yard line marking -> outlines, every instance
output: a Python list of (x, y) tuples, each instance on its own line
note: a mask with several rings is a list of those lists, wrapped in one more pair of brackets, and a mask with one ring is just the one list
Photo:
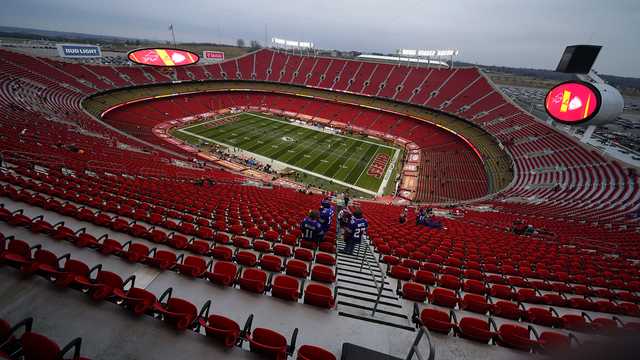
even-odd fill
[[(351, 184), (317, 173), (308, 170), (283, 162), (274, 159), (270, 159), (275, 163), (277, 163), (285, 167), (286, 167), (323, 179), (344, 186), (349, 187), (364, 193), (375, 196), (377, 193), (373, 191)], [(182, 129), (178, 129), (177, 131), (203, 140), (208, 142), (212, 142), (221, 145), (225, 146), (229, 146), (229, 144), (225, 143), (189, 132)], [(243, 150), (246, 153), (251, 154), (257, 157), (262, 157), (267, 158), (262, 155), (254, 153), (249, 151)]]
[[(395, 147), (389, 146), (385, 144), (382, 144), (362, 139), (347, 136), (335, 133), (332, 133), (332, 135), (348, 139), (362, 142), (370, 144), (384, 147), (392, 149), (396, 149)], [(304, 126), (291, 122), (286, 122), (291, 125), (310, 130), (321, 133), (326, 133), (323, 131)], [(285, 122), (285, 121), (277, 119), (271, 118), (258, 114), (254, 113), (250, 113), (251, 115), (270, 120), (281, 122)]]

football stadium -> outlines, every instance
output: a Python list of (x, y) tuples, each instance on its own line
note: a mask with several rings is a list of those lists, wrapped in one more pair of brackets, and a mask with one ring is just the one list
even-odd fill
[[(250, 11), (252, 19), (262, 17), (258, 2), (225, 5), (197, 2), (199, 7), (167, 5), (177, 19), (157, 37), (135, 26), (150, 23), (154, 10), (138, 13), (140, 3), (125, 9), (109, 3), (91, 9), (67, 0), (55, 4), (10, 2), (0, 22), (0, 359), (255, 359), (342, 360), (565, 359), (632, 359), (640, 332), (640, 134), (634, 120), (640, 119), (640, 83), (635, 78), (600, 74), (600, 66), (615, 74), (626, 64), (618, 43), (606, 44), (600, 34), (564, 33), (570, 26), (555, 26), (552, 51), (502, 60), (503, 66), (481, 65), (486, 48), (506, 46), (480, 37), (498, 15), (474, 13), (480, 20), (464, 37), (483, 48), (428, 47), (402, 48), (381, 41), (374, 52), (357, 30), (331, 38), (312, 30), (328, 4), (303, 5), (317, 16), (306, 29), (284, 30), (283, 22), (299, 27), (299, 19), (278, 16), (278, 25), (266, 13), (264, 31), (232, 26)], [(179, 32), (196, 23), (205, 9), (218, 10), (228, 36), (261, 38), (248, 45), (242, 40), (197, 43), (198, 36)], [(523, 25), (546, 13), (538, 3), (520, 2), (532, 11), (498, 18), (501, 25), (523, 36), (548, 37)], [(400, 32), (419, 43), (409, 29), (415, 15), (433, 5), (400, 3), (408, 18), (377, 35)], [(635, 10), (617, 4), (605, 9), (625, 20), (606, 31), (639, 35), (636, 27), (623, 28)], [(86, 26), (74, 21), (56, 26), (56, 14), (101, 14)], [(358, 24), (357, 15), (330, 19), (337, 28)], [(224, 32), (203, 22), (191, 34)], [(106, 31), (102, 23), (113, 23), (114, 36), (92, 35)], [(429, 34), (450, 42), (456, 35), (443, 32)], [(36, 20), (46, 30), (26, 28)], [(588, 18), (599, 11), (580, 8)], [(50, 9), (51, 21), (37, 18)], [(639, 49), (630, 42), (628, 56)]]

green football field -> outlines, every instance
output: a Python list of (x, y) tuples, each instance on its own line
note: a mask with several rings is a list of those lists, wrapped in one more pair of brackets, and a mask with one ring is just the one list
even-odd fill
[(382, 194), (386, 183), (392, 180), (391, 173), (400, 153), (399, 149), (379, 142), (329, 133), (295, 124), (291, 122), (255, 113), (241, 113), (227, 116), (231, 121), (219, 126), (212, 126), (213, 119), (177, 130), (176, 136), (184, 140), (195, 139), (239, 148), (258, 157), (259, 162), (269, 159), (279, 162), (285, 167), (337, 184), (351, 188), (371, 195)]

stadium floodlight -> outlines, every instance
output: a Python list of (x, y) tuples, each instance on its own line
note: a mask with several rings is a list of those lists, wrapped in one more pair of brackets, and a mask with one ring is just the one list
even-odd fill
[(301, 51), (305, 50), (310, 51), (314, 48), (314, 43), (309, 41), (302, 41), (290, 40), (279, 38), (274, 37), (271, 41), (275, 48), (283, 48), (286, 50), (290, 49), (294, 51), (297, 49)]
[(449, 49), (447, 50), (437, 50), (437, 56), (453, 56), (458, 54), (458, 50), (455, 50)]
[(423, 57), (429, 57), (436, 56), (436, 50), (418, 50), (418, 56)]
[(297, 43), (300, 48), (305, 48), (309, 49), (314, 47), (314, 44), (311, 42), (303, 42), (301, 41)]
[(416, 56), (417, 54), (417, 50), (413, 49), (400, 49), (399, 51), (398, 49), (398, 54), (404, 56)]

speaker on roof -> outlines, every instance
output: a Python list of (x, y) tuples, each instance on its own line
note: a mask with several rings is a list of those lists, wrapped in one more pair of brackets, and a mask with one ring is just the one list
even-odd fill
[(603, 46), (591, 45), (573, 45), (571, 46), (567, 46), (561, 58), (556, 70), (558, 72), (568, 73), (585, 74), (589, 73), (602, 47)]

